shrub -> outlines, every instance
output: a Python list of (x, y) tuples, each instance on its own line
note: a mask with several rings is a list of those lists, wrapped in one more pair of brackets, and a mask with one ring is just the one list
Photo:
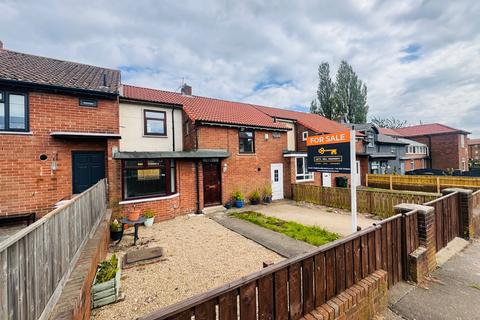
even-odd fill
[(155, 212), (153, 210), (149, 209), (147, 209), (143, 214), (145, 218), (151, 218), (155, 217)]
[(110, 230), (114, 232), (122, 231), (121, 230), (121, 224), (119, 223), (117, 219), (116, 219), (112, 221), (110, 225)]
[(232, 198), (237, 201), (242, 201), (244, 200), (244, 196), (242, 192), (238, 190), (236, 191), (232, 194)]
[(98, 271), (96, 281), (97, 284), (101, 283), (106, 282), (114, 278), (118, 270), (118, 260), (115, 254), (114, 253), (110, 259), (111, 260), (105, 260), (99, 263), (98, 267)]
[(268, 184), (264, 187), (263, 192), (264, 197), (271, 197), (272, 195), (272, 188), (270, 184)]
[(250, 200), (257, 201), (258, 201), (262, 198), (261, 197), (260, 193), (257, 188), (256, 190), (253, 191), (250, 195)]

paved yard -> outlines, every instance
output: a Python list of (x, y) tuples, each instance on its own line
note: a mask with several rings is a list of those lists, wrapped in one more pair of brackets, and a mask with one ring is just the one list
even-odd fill
[[(287, 200), (275, 202), (269, 205), (251, 206), (250, 210), (259, 212), (265, 215), (270, 216), (289, 221), (294, 221), (306, 225), (313, 225), (325, 228), (329, 231), (337, 233), (343, 236), (348, 235), (352, 233), (351, 226), (351, 215), (349, 211), (317, 205), (297, 203), (295, 201)], [(360, 227), (365, 228), (379, 221), (362, 214), (358, 214), (357, 220)]]
[[(176, 302), (221, 285), (262, 268), (262, 261), (278, 261), (284, 259), (275, 253), (251, 241), (207, 218), (202, 216), (192, 217), (183, 216), (170, 221), (159, 223), (148, 229), (140, 228), (141, 247), (163, 246), (165, 260), (153, 264), (122, 270), (121, 290), (126, 294), (125, 301), (103, 307), (92, 311), (92, 319), (132, 319)], [(121, 251), (116, 254), (120, 255), (127, 250), (135, 250), (131, 245), (133, 241), (133, 237), (124, 237), (119, 246)]]

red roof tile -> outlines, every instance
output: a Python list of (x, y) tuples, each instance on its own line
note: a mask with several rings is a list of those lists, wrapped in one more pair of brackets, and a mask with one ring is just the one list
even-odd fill
[(385, 128), (378, 128), (380, 133), (385, 135), (394, 136), (402, 136), (395, 130), (397, 129)]
[(288, 130), (288, 128), (285, 124), (278, 122), (274, 122), (274, 120), (266, 114), (260, 111), (250, 104), (229, 101), (211, 98), (196, 96), (188, 96), (178, 93), (139, 87), (128, 85), (123, 85), (123, 93), (121, 97), (135, 100), (182, 105), (185, 111), (193, 121), (207, 122), (229, 124)]
[(267, 107), (263, 106), (256, 106), (257, 109), (267, 114), (272, 117), (294, 120), (306, 127), (318, 133), (331, 133), (344, 131), (349, 130), (349, 128), (337, 122), (328, 119), (319, 115), (315, 114), (295, 111), (283, 109)]
[(447, 133), (460, 133), (469, 134), (470, 132), (453, 128), (442, 124), (436, 123), (426, 124), (421, 125), (409, 126), (404, 128), (394, 129), (398, 134), (404, 137), (411, 137), (416, 136), (427, 135)]

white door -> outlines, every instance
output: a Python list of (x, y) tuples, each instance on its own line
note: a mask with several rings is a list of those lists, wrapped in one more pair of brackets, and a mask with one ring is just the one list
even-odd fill
[(332, 187), (332, 184), (331, 173), (322, 173), (322, 186), (325, 187)]
[(272, 192), (272, 199), (275, 200), (282, 199), (284, 198), (283, 181), (283, 164), (271, 164), (271, 170)]
[(361, 174), (360, 161), (356, 161), (356, 185), (359, 186), (361, 185)]

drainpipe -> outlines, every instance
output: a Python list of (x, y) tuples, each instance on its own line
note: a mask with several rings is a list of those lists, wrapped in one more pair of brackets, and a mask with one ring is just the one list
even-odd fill
[(175, 128), (174, 113), (175, 109), (173, 107), (172, 110), (172, 136), (173, 140), (172, 143), (173, 151), (176, 151), (175, 142)]
[(430, 165), (430, 169), (433, 169), (432, 151), (431, 145), (432, 145), (431, 137), (429, 134), (428, 138), (429, 144), (429, 148), (428, 153), (429, 151), (429, 157), (428, 157)]
[(200, 197), (199, 190), (200, 192), (199, 177), (199, 162), (197, 159), (195, 162), (195, 167), (196, 185), (196, 192), (197, 196), (196, 207), (196, 214), (200, 214)]

